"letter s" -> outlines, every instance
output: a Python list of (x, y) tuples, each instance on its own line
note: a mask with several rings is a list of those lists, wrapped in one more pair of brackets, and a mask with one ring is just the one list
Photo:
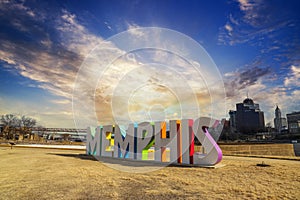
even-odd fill
[[(214, 165), (218, 163), (222, 160), (222, 151), (218, 145), (216, 141), (217, 141), (221, 133), (223, 126), (222, 122), (221, 125), (219, 121), (220, 120), (213, 119), (206, 117), (201, 117), (197, 119), (196, 119), (193, 126), (193, 130), (195, 135), (198, 139), (204, 148), (206, 153), (202, 154), (198, 153), (200, 152), (195, 152), (193, 157), (194, 161), (194, 164), (207, 165)], [(210, 127), (214, 128), (215, 136), (215, 140), (210, 133), (208, 131), (208, 127)]]

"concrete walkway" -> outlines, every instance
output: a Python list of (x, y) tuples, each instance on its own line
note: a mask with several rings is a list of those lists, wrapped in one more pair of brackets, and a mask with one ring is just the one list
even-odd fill
[[(13, 148), (17, 147), (24, 148), (38, 148), (53, 149), (57, 149), (74, 150), (85, 150), (86, 148), (86, 146), (76, 145), (51, 145), (35, 144), (16, 144), (18, 145), (13, 145), (12, 149)], [(8, 144), (3, 144), (0, 146), (5, 146), (10, 147), (10, 145)]]
[(297, 143), (293, 145), (294, 147), (295, 156), (300, 156), (300, 143)]

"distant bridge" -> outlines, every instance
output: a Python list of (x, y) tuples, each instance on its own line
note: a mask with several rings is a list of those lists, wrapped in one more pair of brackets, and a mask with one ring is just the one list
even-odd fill
[(66, 128), (49, 128), (36, 127), (32, 128), (32, 133), (38, 134), (43, 137), (52, 140), (62, 140), (81, 141), (85, 141), (86, 135), (87, 130), (85, 129)]

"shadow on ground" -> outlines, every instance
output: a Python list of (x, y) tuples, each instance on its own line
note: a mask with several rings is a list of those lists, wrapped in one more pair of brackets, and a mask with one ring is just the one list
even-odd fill
[(46, 153), (49, 155), (54, 155), (58, 156), (69, 157), (81, 159), (86, 160), (92, 160), (97, 161), (97, 160), (94, 156), (90, 155), (82, 154), (76, 154), (72, 153), (74, 154), (60, 153)]

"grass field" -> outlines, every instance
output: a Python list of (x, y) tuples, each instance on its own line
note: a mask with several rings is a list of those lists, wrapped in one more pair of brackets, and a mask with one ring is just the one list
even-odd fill
[[(87, 159), (83, 156), (78, 156), (85, 152), (79, 151), (41, 149), (0, 147), (0, 199), (294, 199), (300, 199), (300, 162), (274, 159), (234, 157), (226, 156), (221, 163), (226, 165), (218, 169), (198, 168), (168, 167), (155, 171), (147, 173), (128, 173), (115, 170), (110, 168), (98, 161)], [(263, 161), (271, 167), (259, 167), (255, 165)]]

